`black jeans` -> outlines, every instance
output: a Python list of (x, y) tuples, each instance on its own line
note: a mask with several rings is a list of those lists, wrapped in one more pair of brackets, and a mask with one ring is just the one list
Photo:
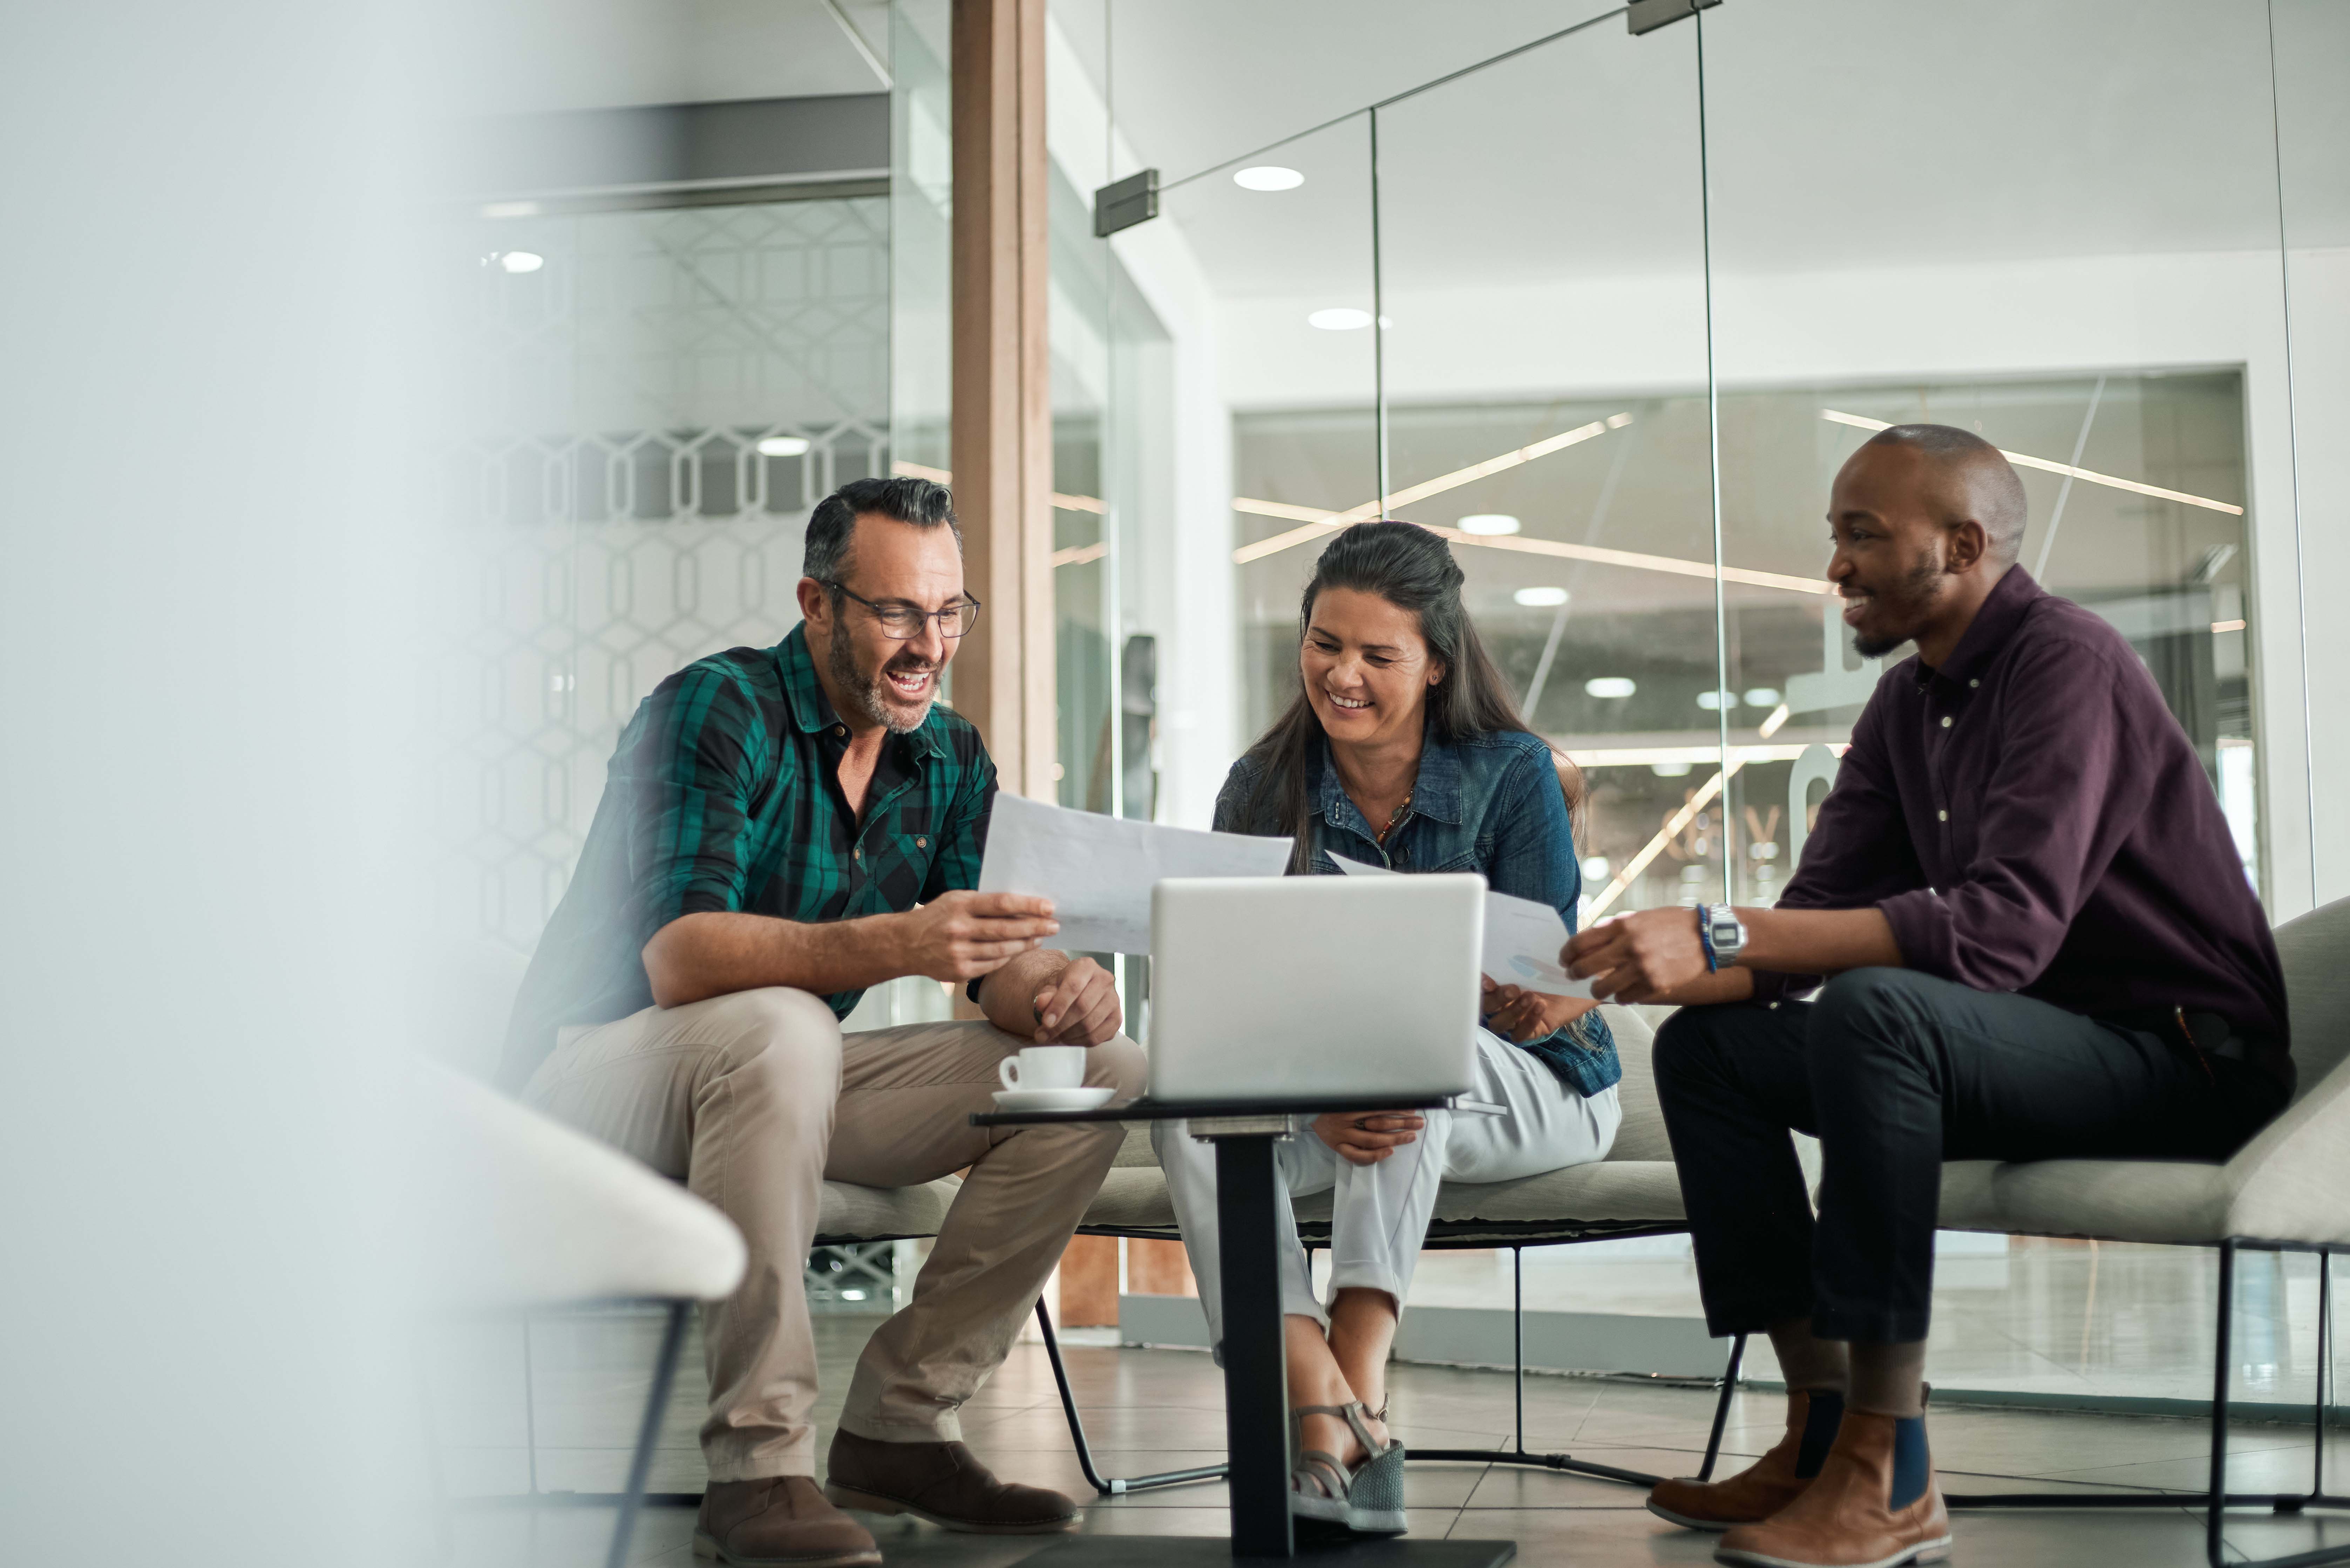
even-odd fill
[[(2284, 1088), (2231, 1059), (2201, 1060), (2183, 1044), (2009, 993), (1988, 993), (1906, 970), (1865, 968), (1830, 981), (1814, 1002), (1686, 1008), (1667, 1022), (1654, 1044), (1654, 1073), (1695, 1242), (1700, 1292), (1712, 1334), (1750, 1333), (1808, 1313), (1820, 1337), (1869, 1343), (1905, 1343), (1927, 1337), (1941, 1164), (1946, 1159), (2080, 1158), (2224, 1158), (2283, 1106)], [(1788, 1128), (1819, 1137), (1825, 1165), (1815, 1223)]]

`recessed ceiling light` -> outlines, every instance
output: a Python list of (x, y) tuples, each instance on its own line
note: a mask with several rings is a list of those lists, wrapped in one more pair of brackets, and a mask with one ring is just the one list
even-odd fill
[(1781, 693), (1775, 689), (1765, 687), (1758, 687), (1745, 691), (1742, 699), (1746, 706), (1767, 709), (1774, 707), (1781, 701)]
[(1685, 761), (1672, 762), (1660, 762), (1650, 764), (1654, 775), (1662, 778), (1676, 778), (1687, 776), (1692, 770), (1692, 764)]
[(1321, 329), (1336, 331), (1358, 329), (1371, 325), (1373, 318), (1369, 312), (1353, 307), (1329, 307), (1313, 311), (1307, 318), (1309, 325)]
[(1460, 517), (1457, 525), (1461, 532), (1475, 535), (1506, 535), (1520, 533), (1521, 520), (1513, 515), (1496, 514), (1480, 514)]
[(1738, 704), (1737, 693), (1726, 691), (1701, 691), (1697, 695), (1696, 701), (1698, 706), (1709, 711), (1720, 711), (1725, 708), (1735, 708)]
[(1287, 167), (1274, 165), (1262, 165), (1241, 169), (1232, 175), (1233, 182), (1244, 189), (1262, 192), (1276, 192), (1295, 189), (1304, 183), (1305, 178), (1301, 171)]
[(777, 458), (789, 458), (804, 455), (809, 451), (812, 443), (807, 438), (794, 436), (772, 436), (760, 440), (756, 444), (756, 450), (760, 455)]
[(525, 274), (537, 271), (545, 265), (545, 257), (537, 253), (518, 250), (497, 253), (492, 258), (497, 265), (508, 274)]
[(1528, 607), (1554, 607), (1565, 605), (1570, 597), (1568, 590), (1562, 587), (1549, 586), (1522, 587), (1513, 594), (1514, 603)]
[(1629, 698), (1636, 693), (1637, 686), (1633, 679), (1621, 677), (1597, 677), (1586, 681), (1585, 686), (1587, 694), (1594, 698), (1607, 700)]

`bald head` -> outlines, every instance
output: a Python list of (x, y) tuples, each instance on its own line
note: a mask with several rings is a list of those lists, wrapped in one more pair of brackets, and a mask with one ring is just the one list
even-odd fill
[(1988, 556), (2002, 568), (2018, 559), (2026, 524), (2027, 503), (2021, 479), (2001, 451), (1974, 433), (1944, 424), (1896, 424), (1876, 434), (1854, 455), (1856, 462), (1873, 449), (1894, 449), (1915, 456), (1920, 500), (1945, 527), (1973, 521), (1983, 528)]

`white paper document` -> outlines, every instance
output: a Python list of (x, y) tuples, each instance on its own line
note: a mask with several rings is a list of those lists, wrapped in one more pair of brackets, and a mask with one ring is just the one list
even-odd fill
[(1061, 808), (1002, 792), (994, 802), (977, 890), (1043, 896), (1053, 899), (1060, 931), (1045, 945), (1067, 951), (1144, 953), (1149, 952), (1151, 890), (1160, 878), (1281, 875), (1290, 858), (1292, 840), (1185, 829)]
[[(1569, 936), (1563, 919), (1555, 909), (1538, 902), (1491, 890), (1487, 891), (1481, 971), (1498, 983), (1514, 985), (1527, 991), (1586, 999), (1593, 995), (1590, 981), (1572, 979), (1556, 961)], [(1352, 860), (1334, 854), (1330, 857), (1348, 875), (1400, 876), (1391, 869)]]

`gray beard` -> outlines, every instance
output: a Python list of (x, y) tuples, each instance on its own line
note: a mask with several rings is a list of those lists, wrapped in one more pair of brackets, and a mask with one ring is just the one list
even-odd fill
[(836, 636), (831, 642), (827, 664), (837, 687), (845, 693), (862, 717), (884, 727), (891, 734), (905, 734), (920, 728), (928, 716), (930, 705), (926, 701), (920, 711), (909, 720), (891, 709), (885, 700), (883, 678), (878, 671), (868, 678), (857, 668), (845, 637)]

